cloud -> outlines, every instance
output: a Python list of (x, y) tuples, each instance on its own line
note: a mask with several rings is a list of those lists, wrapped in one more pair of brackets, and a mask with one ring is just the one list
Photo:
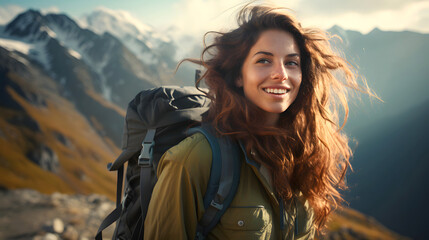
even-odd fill
[(239, 10), (247, 4), (274, 4), (277, 6), (281, 6), (294, 9), (301, 0), (289, 0), (286, 5), (284, 0), (256, 0), (252, 1), (246, 0), (181, 0), (174, 4), (174, 10), (176, 14), (174, 16), (170, 16), (174, 21), (173, 25), (178, 29), (184, 33), (190, 35), (198, 35), (202, 36), (206, 31), (226, 31), (236, 26), (236, 16)]
[(134, 25), (138, 30), (139, 32), (135, 33), (137, 34), (140, 32), (152, 31), (152, 28), (148, 25), (142, 23), (140, 19), (136, 18), (134, 15), (127, 11), (116, 9), (118, 10), (114, 10), (101, 6), (97, 7), (96, 7), (92, 13), (97, 13), (105, 14), (113, 16), (119, 21), (125, 23)]
[(51, 13), (53, 13), (57, 14), (61, 12), (59, 8), (55, 6), (50, 6), (52, 7), (45, 8), (40, 10), (40, 12), (44, 15)]
[(429, 33), (429, 3), (417, 10), (415, 15), (415, 19), (413, 23), (413, 26), (408, 29), (412, 30), (424, 33)]
[(1, 25), (9, 23), (16, 15), (24, 11), (25, 11), (25, 9), (19, 6), (15, 5), (6, 5), (8, 6), (0, 7), (0, 23)]
[[(278, 6), (290, 8), (305, 27), (316, 27), (324, 29), (328, 29), (334, 25), (338, 25), (345, 29), (359, 31), (363, 33), (367, 33), (376, 27), (385, 30), (392, 30), (396, 31), (409, 30), (421, 32), (429, 32), (429, 1), (413, 0), (408, 1), (390, 0), (380, 0), (379, 2), (371, 0), (348, 1), (338, 0), (333, 0), (323, 6), (320, 4), (321, 0), (271, 0), (269, 1), (251, 1), (256, 4), (261, 3), (272, 3)], [(226, 31), (236, 26), (236, 15), (239, 10), (249, 2), (240, 0), (180, 0), (174, 6), (175, 14), (169, 17), (172, 21), (175, 30), (172, 37), (180, 42), (180, 48), (189, 49), (195, 48), (194, 45), (202, 42), (204, 33), (211, 31)], [(185, 36), (191, 36), (199, 41), (196, 43), (188, 40), (180, 41), (180, 39), (189, 39)], [(366, 12), (362, 6), (368, 6)]]
[[(361, 32), (366, 33), (377, 27), (383, 30), (393, 30), (397, 31), (408, 30), (412, 30), (422, 32), (428, 32), (429, 25), (428, 18), (429, 1), (425, 0), (381, 0), (377, 1), (369, 0), (332, 0), (328, 1), (314, 0), (291, 0), (289, 1), (281, 0), (250, 1), (256, 4), (261, 3), (273, 3), (280, 6), (292, 9), (304, 26), (318, 27), (326, 30), (334, 25), (339, 25), (346, 29), (356, 30)], [(238, 11), (249, 1), (237, 0), (180, 0), (174, 5), (175, 15), (170, 17), (174, 20), (173, 24), (181, 33), (196, 36), (201, 36), (206, 32), (211, 30), (220, 31), (224, 31), (232, 28), (236, 26), (235, 18)]]
[(298, 18), (302, 20), (304, 26), (315, 26), (327, 29), (328, 28), (334, 25), (338, 25), (346, 29), (356, 30), (365, 33), (369, 32), (376, 27), (385, 30), (401, 31), (406, 30), (411, 30), (421, 32), (429, 32), (429, 24), (427, 16), (429, 15), (429, 1), (416, 1), (414, 2), (395, 9), (383, 9), (371, 12), (365, 13), (357, 11), (346, 11), (342, 13), (328, 15), (324, 13), (309, 15), (305, 10), (299, 11)]
[(353, 12), (353, 13), (370, 14), (378, 11), (391, 10), (398, 10), (403, 8), (408, 5), (416, 3), (427, 2), (427, 0), (406, 0), (408, 1), (400, 0), (376, 0), (378, 1), (370, 0), (332, 0), (326, 1), (318, 0), (301, 0), (300, 6), (304, 6), (302, 10), (307, 10), (308, 12), (317, 13), (321, 15), (339, 14), (343, 14)]

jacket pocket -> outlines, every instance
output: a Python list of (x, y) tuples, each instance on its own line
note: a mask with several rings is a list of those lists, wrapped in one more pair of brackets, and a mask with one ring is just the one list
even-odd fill
[(264, 206), (243, 206), (245, 207), (230, 206), (224, 214), (220, 220), (220, 223), (225, 230), (241, 231), (245, 231), (264, 232), (267, 227), (271, 222), (270, 217), (268, 212)]

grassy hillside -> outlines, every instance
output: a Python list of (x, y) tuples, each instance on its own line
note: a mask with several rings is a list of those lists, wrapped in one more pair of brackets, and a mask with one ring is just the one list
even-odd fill
[[(87, 119), (79, 113), (69, 101), (42, 88), (36, 89), (24, 85), (21, 89), (36, 94), (45, 101), (43, 105), (33, 104), (11, 88), (6, 89), (10, 95), (22, 109), (11, 109), (2, 107), (0, 114), (0, 127), (1, 131), (0, 144), (0, 156), (1, 160), (0, 175), (0, 183), (3, 188), (31, 188), (46, 193), (57, 191), (67, 193), (98, 193), (110, 196), (114, 196), (115, 173), (108, 174), (106, 167), (107, 163), (113, 161), (120, 151), (118, 147), (112, 143), (111, 139), (101, 137)], [(57, 173), (44, 170), (28, 159), (28, 153), (38, 148), (42, 144), (53, 150), (59, 161), (59, 169)], [(36, 123), (36, 127), (29, 127), (28, 122)], [(19, 119), (28, 119), (20, 123)], [(11, 75), (12, 78), (19, 78)], [(108, 107), (108, 103), (103, 103)]]
[(371, 217), (366, 216), (361, 213), (349, 208), (344, 208), (333, 213), (328, 224), (328, 231), (326, 235), (319, 236), (319, 239), (381, 239), (385, 240), (402, 239), (409, 239), (399, 235), (388, 229)]

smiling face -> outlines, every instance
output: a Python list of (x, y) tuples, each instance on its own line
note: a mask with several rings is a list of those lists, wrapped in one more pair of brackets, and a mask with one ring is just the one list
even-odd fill
[(300, 55), (299, 47), (291, 34), (285, 31), (279, 30), (267, 30), (262, 32), (257, 42), (253, 45), (243, 63), (241, 76), (236, 83), (238, 87), (243, 87), (244, 94), (247, 99), (267, 113), (267, 124), (274, 125), (277, 123), (280, 113), (286, 111), (296, 98), (298, 94), (302, 78)]

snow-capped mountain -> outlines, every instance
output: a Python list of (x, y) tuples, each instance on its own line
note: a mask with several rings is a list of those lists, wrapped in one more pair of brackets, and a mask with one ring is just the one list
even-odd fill
[[(16, 51), (26, 55), (39, 64), (55, 79), (63, 85), (65, 95), (74, 96), (73, 92), (80, 92), (85, 85), (85, 90), (92, 90), (101, 94), (106, 99), (123, 107), (128, 103), (130, 94), (136, 94), (139, 90), (167, 83), (172, 78), (167, 74), (172, 72), (170, 58), (162, 58), (162, 54), (157, 54), (153, 50), (151, 55), (158, 55), (156, 65), (142, 61), (119, 39), (107, 31), (100, 35), (90, 30), (81, 28), (73, 19), (63, 14), (52, 14), (42, 15), (39, 11), (30, 10), (18, 15), (15, 19), (5, 26), (0, 36), (0, 45), (11, 51)], [(158, 46), (163, 46), (168, 43), (160, 42)], [(146, 44), (141, 39), (140, 45)], [(76, 71), (76, 66), (81, 71)], [(75, 89), (81, 87), (80, 91)]]
[(170, 65), (175, 65), (175, 50), (176, 48), (174, 42), (171, 38), (164, 34), (159, 33), (150, 26), (142, 23), (127, 12), (118, 10), (113, 10), (101, 7), (80, 19), (80, 23), (85, 27), (99, 34), (107, 32), (117, 37), (142, 61), (147, 64), (155, 64), (166, 63)]
[(44, 47), (51, 36), (55, 35), (50, 29), (46, 27), (43, 18), (39, 12), (31, 10), (24, 15), (20, 15), (20, 18), (4, 27), (3, 30), (0, 41), (1, 46), (2, 46), (9, 50), (13, 50), (27, 55), (41, 64), (48, 70), (50, 69), (50, 61), (48, 61)]
[[(106, 173), (106, 164), (114, 160), (120, 150), (125, 109), (130, 100), (141, 90), (170, 83), (180, 85), (179, 81), (172, 83), (174, 68), (169, 68), (171, 56), (162, 54), (171, 52), (162, 44), (169, 44), (161, 40), (158, 45), (163, 51), (151, 50), (151, 54), (156, 57), (156, 63), (144, 63), (119, 38), (108, 32), (100, 34), (81, 27), (72, 19), (64, 14), (44, 14), (34, 10), (29, 10), (18, 15), (6, 25), (0, 26), (0, 147), (0, 158), (3, 162), (0, 167), (0, 189), (18, 187), (33, 188), (43, 192), (62, 191), (60, 192), (100, 193), (112, 195), (114, 190), (113, 176)], [(147, 46), (153, 46), (148, 39)], [(143, 45), (145, 39), (139, 39)]]

